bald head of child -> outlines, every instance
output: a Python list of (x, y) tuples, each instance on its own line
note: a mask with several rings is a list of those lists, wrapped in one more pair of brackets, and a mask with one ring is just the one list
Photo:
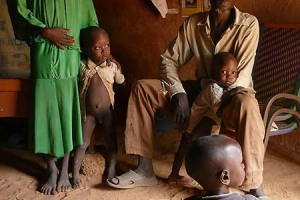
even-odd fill
[(210, 195), (223, 194), (229, 193), (229, 187), (236, 187), (241, 186), (245, 178), (245, 174), (241, 148), (238, 142), (233, 139), (221, 134), (217, 135), (200, 137), (193, 142), (188, 151), (186, 155), (186, 160), (185, 162), (187, 173), (195, 180), (205, 189), (206, 195)]

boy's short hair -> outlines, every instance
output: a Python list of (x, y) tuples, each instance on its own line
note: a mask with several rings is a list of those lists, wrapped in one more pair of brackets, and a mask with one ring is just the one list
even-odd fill
[(237, 62), (236, 58), (235, 57), (232, 53), (228, 52), (220, 52), (215, 55), (214, 56), (213, 58), (211, 67), (212, 73), (213, 78), (215, 79), (218, 78), (214, 76), (216, 76), (219, 69), (216, 67), (219, 67), (225, 65), (226, 62), (230, 59), (232, 59), (236, 61)]
[(218, 135), (205, 136), (197, 138), (191, 145), (186, 154), (185, 162), (186, 168), (187, 173), (200, 184), (206, 185), (200, 182), (205, 178), (202, 177), (207, 177), (208, 180), (213, 174), (217, 173), (222, 170), (223, 170), (224, 164), (227, 161), (232, 158), (228, 153), (227, 148), (232, 145), (240, 148), (239, 143), (235, 140), (219, 133)]
[(99, 32), (108, 36), (108, 34), (103, 28), (96, 26), (90, 26), (86, 28), (85, 28), (80, 31), (80, 45), (82, 49), (87, 47), (88, 46), (89, 46), (91, 41), (94, 36), (95, 33)]

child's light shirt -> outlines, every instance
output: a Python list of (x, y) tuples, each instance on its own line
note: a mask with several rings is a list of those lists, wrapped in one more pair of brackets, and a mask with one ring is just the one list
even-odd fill
[(224, 93), (232, 89), (231, 87), (225, 89), (218, 84), (215, 80), (211, 79), (203, 79), (201, 82), (201, 87), (203, 88), (197, 97), (194, 101), (191, 110), (191, 114), (188, 127), (186, 131), (186, 132), (191, 133), (196, 125), (200, 122), (203, 117), (206, 116), (215, 121), (216, 125), (215, 128), (217, 131), (220, 127), (221, 121), (221, 119), (216, 113), (218, 109), (221, 104), (222, 97)]
[(111, 62), (109, 66), (107, 62), (106, 61), (99, 65), (97, 65), (92, 61), (89, 59), (86, 60), (82, 60), (80, 64), (80, 74), (79, 78), (80, 84), (80, 98), (82, 111), (83, 119), (85, 119), (85, 113), (86, 115), (85, 106), (85, 102), (86, 94), (90, 84), (92, 76), (96, 74), (101, 78), (101, 79), (108, 92), (112, 107), (113, 105), (114, 107), (114, 98), (113, 83), (116, 82), (117, 84), (121, 84), (125, 81), (125, 77), (124, 76), (120, 71), (115, 63)]

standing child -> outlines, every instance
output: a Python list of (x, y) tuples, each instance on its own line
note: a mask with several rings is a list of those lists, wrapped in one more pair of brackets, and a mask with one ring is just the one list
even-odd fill
[(81, 62), (80, 83), (80, 95), (83, 119), (83, 145), (75, 149), (73, 176), (73, 180), (72, 183), (74, 188), (79, 188), (79, 170), (86, 150), (90, 142), (90, 139), (97, 122), (98, 123), (102, 124), (108, 148), (108, 158), (106, 158), (106, 162), (105, 173), (107, 173), (107, 178), (109, 179), (115, 176), (115, 169), (117, 154), (117, 147), (114, 111), (114, 98), (113, 83), (121, 84), (125, 84), (125, 80), (124, 76), (121, 72), (121, 68), (117, 66), (117, 64), (113, 62), (107, 62), (107, 59), (112, 57), (110, 53), (110, 46), (109, 37), (106, 31), (101, 28), (92, 26), (82, 30), (80, 38), (82, 51), (83, 51), (83, 58)]
[(201, 197), (194, 196), (189, 198), (191, 200), (211, 199), (218, 200), (220, 199), (225, 200), (255, 200), (259, 199), (252, 195), (242, 195), (238, 193), (230, 193), (229, 188), (232, 187), (238, 187), (242, 185), (245, 177), (245, 167), (243, 160), (241, 148), (238, 142), (231, 138), (221, 134), (219, 135), (206, 136), (200, 137), (193, 142), (186, 155), (186, 162), (185, 162), (187, 173), (203, 187), (205, 192), (205, 196)]
[[(239, 87), (235, 87), (234, 84), (238, 77), (238, 66), (236, 58), (232, 54), (228, 52), (220, 52), (214, 56), (212, 63), (212, 77), (215, 79), (208, 79), (202, 80), (201, 84), (203, 89), (197, 97), (193, 103), (191, 110), (191, 114), (187, 130), (183, 133), (181, 143), (177, 152), (175, 156), (173, 165), (172, 170), (168, 178), (168, 184), (173, 185), (192, 186), (193, 180), (179, 175), (179, 171), (183, 161), (187, 148), (193, 137), (192, 132), (196, 126), (201, 120), (205, 116), (213, 120), (212, 124), (216, 124), (219, 128), (221, 124), (221, 118), (217, 114), (218, 109), (222, 109), (233, 95), (240, 93), (246, 92), (245, 88)], [(217, 134), (218, 130), (212, 130)]]

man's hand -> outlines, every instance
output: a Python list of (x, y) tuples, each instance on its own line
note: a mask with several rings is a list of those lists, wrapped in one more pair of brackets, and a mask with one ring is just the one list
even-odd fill
[(180, 131), (184, 131), (187, 128), (190, 116), (190, 109), (187, 96), (185, 93), (178, 93), (173, 96), (171, 100), (175, 105), (174, 116), (175, 114), (175, 123)]
[(241, 86), (237, 86), (239, 87), (234, 88), (229, 91), (225, 97), (226, 98), (231, 99), (234, 95), (239, 94), (245, 94), (247, 93), (247, 89)]
[(42, 36), (49, 40), (59, 48), (61, 49), (65, 49), (65, 46), (71, 46), (73, 45), (75, 41), (73, 36), (68, 35), (71, 31), (70, 29), (58, 28), (43, 28), (41, 31)]

